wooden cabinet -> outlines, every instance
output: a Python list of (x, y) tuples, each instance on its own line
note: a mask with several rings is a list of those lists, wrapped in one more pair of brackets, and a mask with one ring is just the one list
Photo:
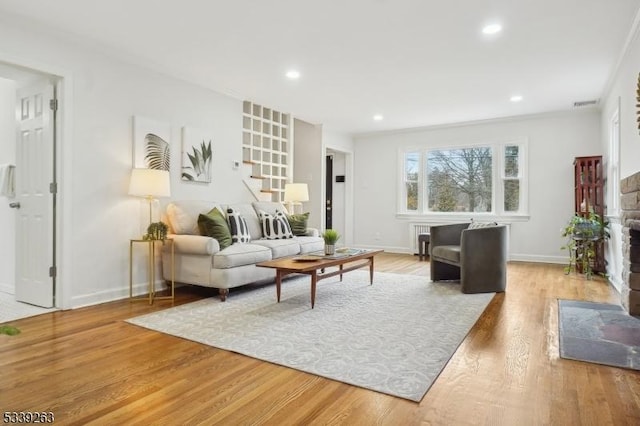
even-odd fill
[(574, 161), (575, 197), (575, 212), (582, 216), (588, 216), (589, 212), (594, 212), (603, 218), (604, 212), (604, 182), (605, 178), (603, 174), (602, 156), (591, 156), (589, 157), (576, 157)]
[(262, 180), (262, 192), (270, 193), (272, 201), (284, 201), (284, 187), (289, 175), (290, 163), (290, 144), (291, 128), (289, 115), (248, 101), (243, 101), (243, 162), (252, 165), (252, 177)]
[[(604, 221), (604, 189), (605, 179), (602, 160), (602, 156), (590, 156), (588, 157), (576, 157), (574, 161), (574, 169), (575, 213), (586, 218), (592, 212), (598, 215)], [(593, 272), (606, 273), (606, 265), (604, 257), (604, 240), (599, 240), (592, 243), (595, 251), (595, 257), (593, 261), (592, 268)]]

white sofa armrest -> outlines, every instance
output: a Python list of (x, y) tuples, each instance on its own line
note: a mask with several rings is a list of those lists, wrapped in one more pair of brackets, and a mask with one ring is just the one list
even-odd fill
[(168, 237), (173, 239), (173, 243), (175, 244), (175, 253), (208, 255), (212, 255), (220, 251), (220, 247), (218, 241), (211, 237), (197, 235), (175, 234), (169, 234)]
[(307, 228), (307, 230), (305, 236), (320, 237), (319, 230), (315, 228)]

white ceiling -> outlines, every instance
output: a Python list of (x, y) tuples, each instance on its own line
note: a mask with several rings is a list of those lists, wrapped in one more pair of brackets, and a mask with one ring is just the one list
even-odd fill
[[(638, 15), (640, 0), (226, 0), (113, 0), (98, 2), (82, 0), (0, 0), (0, 13), (10, 14), (27, 24), (32, 21), (80, 37), (98, 49), (221, 92), (288, 112), (311, 123), (321, 123), (332, 130), (356, 133), (432, 125), (571, 109), (574, 102), (601, 98)], [(501, 34), (489, 37), (480, 32), (485, 24), (498, 21), (504, 28)], [(297, 68), (303, 76), (297, 81), (287, 80), (284, 75), (289, 68)], [(510, 103), (510, 96), (517, 93), (525, 97), (521, 103)], [(376, 123), (371, 116), (382, 113), (385, 119)]]

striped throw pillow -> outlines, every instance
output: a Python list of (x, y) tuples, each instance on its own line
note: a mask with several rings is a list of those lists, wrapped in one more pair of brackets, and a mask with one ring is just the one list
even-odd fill
[(239, 212), (234, 211), (232, 208), (227, 208), (227, 218), (231, 234), (232, 242), (235, 243), (247, 243), (251, 241), (251, 237), (246, 221)]
[(477, 222), (472, 220), (468, 228), (469, 229), (475, 229), (498, 226), (498, 222)]
[(259, 214), (262, 226), (263, 235), (265, 239), (275, 240), (276, 239), (284, 239), (293, 238), (293, 234), (290, 226), (285, 214), (282, 212), (278, 211), (273, 215), (260, 210)]

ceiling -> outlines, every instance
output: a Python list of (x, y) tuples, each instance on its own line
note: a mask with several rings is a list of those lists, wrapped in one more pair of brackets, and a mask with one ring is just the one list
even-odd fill
[[(79, 38), (92, 47), (164, 73), (237, 97), (266, 105), (336, 131), (358, 133), (444, 124), (571, 109), (574, 102), (601, 98), (637, 20), (640, 0), (270, 0), (185, 0), (179, 1), (135, 0), (113, 0), (97, 2), (82, 0), (0, 0), (0, 12), (28, 25)], [(483, 25), (500, 22), (504, 31), (490, 36), (482, 34)], [(295, 67), (302, 75), (295, 82), (286, 78), (285, 72)], [(511, 95), (522, 95), (522, 102), (510, 102)], [(384, 120), (373, 121), (374, 114), (383, 114)]]

